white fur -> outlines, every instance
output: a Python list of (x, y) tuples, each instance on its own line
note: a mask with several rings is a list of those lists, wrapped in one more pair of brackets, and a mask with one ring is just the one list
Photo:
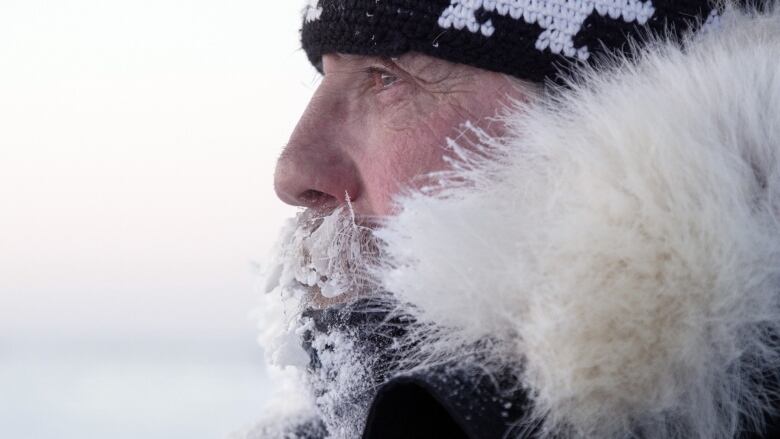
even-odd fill
[(413, 305), (418, 318), (450, 329), (448, 342), (436, 344), (440, 355), (457, 356), (457, 347), (491, 336), (497, 340), (489, 359), (515, 364), (532, 396), (535, 409), (528, 421), (542, 421), (546, 434), (572, 437), (615, 438), (639, 434), (645, 438), (733, 438), (746, 422), (759, 422), (770, 387), (751, 384), (751, 378), (780, 366), (769, 332), (779, 327), (780, 246), (780, 13), (758, 18), (727, 11), (717, 29), (689, 40), (685, 48), (658, 42), (637, 62), (617, 61), (607, 73), (588, 73), (581, 85), (508, 115), (509, 137), (489, 140), (476, 153), (454, 146), (461, 163), (441, 190), (410, 193), (399, 202), (402, 210), (381, 233), (394, 264), (383, 273), (385, 287)]

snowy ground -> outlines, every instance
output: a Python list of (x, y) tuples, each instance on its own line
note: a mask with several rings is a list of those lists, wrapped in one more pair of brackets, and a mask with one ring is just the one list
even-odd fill
[(264, 374), (261, 351), (251, 343), (224, 342), (213, 340), (175, 340), (164, 342), (155, 340), (107, 341), (85, 340), (54, 340), (40, 341), (0, 339), (0, 436), (8, 438), (60, 439), (67, 438), (156, 439), (195, 438), (220, 438), (254, 422), (271, 385)]

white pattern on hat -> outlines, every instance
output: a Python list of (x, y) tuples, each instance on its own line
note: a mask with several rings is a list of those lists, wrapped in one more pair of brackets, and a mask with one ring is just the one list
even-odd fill
[(630, 23), (635, 22), (643, 26), (654, 14), (655, 10), (651, 0), (644, 1), (638, 0), (451, 0), (451, 4), (443, 12), (438, 21), (439, 26), (445, 29), (453, 28), (459, 30), (466, 29), (473, 33), (480, 33), (486, 37), (491, 37), (495, 30), (491, 19), (481, 24), (476, 17), (476, 12), (481, 9), (488, 12), (495, 12), (502, 16), (509, 16), (514, 19), (522, 20), (529, 24), (537, 24), (544, 30), (539, 36), (535, 45), (536, 49), (542, 51), (548, 49), (553, 53), (586, 61), (590, 54), (587, 46), (575, 48), (573, 39), (580, 31), (585, 20), (595, 12), (601, 16)]
[(319, 20), (322, 14), (323, 10), (319, 4), (319, 0), (307, 0), (305, 7), (304, 5), (303, 13), (305, 22), (308, 23)]

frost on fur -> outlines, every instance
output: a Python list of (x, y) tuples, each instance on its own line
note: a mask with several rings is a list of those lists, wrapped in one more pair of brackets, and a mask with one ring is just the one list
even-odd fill
[(610, 74), (592, 73), (570, 90), (505, 117), (511, 136), (487, 141), (486, 150), (460, 149), (461, 166), (445, 177), (442, 188), (408, 194), (400, 203), (402, 210), (381, 233), (392, 262), (382, 275), (385, 287), (410, 304), (418, 320), (448, 329), (445, 342), (432, 344), (432, 357), (457, 357), (460, 347), (493, 338), (487, 363), (514, 363), (536, 406), (525, 423), (543, 422), (543, 433), (568, 437), (729, 438), (760, 423), (774, 390), (770, 385), (780, 363), (774, 335), (778, 333), (780, 270), (780, 77), (776, 73), (780, 50), (780, 16), (776, 13), (757, 18), (730, 11), (722, 16), (718, 29), (686, 41), (685, 47), (656, 43), (635, 63), (617, 60)]

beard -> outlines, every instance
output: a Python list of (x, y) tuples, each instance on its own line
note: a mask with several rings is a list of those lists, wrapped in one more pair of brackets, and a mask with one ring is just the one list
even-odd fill
[(375, 274), (381, 263), (381, 243), (374, 235), (375, 224), (358, 220), (348, 207), (325, 214), (308, 211), (302, 212), (288, 226), (276, 251), (276, 263), (267, 280), (267, 298), (276, 303), (266, 309), (267, 316), (262, 322), (261, 342), (272, 362), (278, 365), (293, 365), (305, 371), (304, 380), (314, 404), (316, 415), (327, 429), (329, 438), (352, 438), (360, 436), (370, 404), (378, 387), (398, 370), (398, 341), (404, 336), (407, 318), (400, 315), (399, 308), (389, 295), (380, 288)]
[(276, 338), (261, 340), (268, 356), (278, 364), (293, 365), (304, 372), (303, 379), (313, 409), (307, 416), (323, 428), (325, 438), (348, 439), (361, 437), (370, 407), (380, 387), (397, 376), (414, 376), (427, 382), (465, 418), (483, 419), (489, 428), (503, 425), (507, 419), (517, 419), (524, 404), (514, 404), (524, 398), (513, 394), (520, 390), (512, 372), (497, 366), (486, 372), (482, 354), (493, 349), (492, 341), (485, 340), (439, 358), (427, 348), (441, 342), (448, 344), (446, 328), (418, 322), (412, 317), (413, 311), (409, 304), (401, 303), (381, 287), (377, 274), (384, 268), (383, 243), (376, 235), (377, 225), (364, 221), (360, 224), (348, 209), (339, 209), (324, 216), (308, 211), (301, 213), (289, 226), (277, 251), (277, 265), (270, 280), (269, 297), (283, 304), (282, 308), (268, 308), (274, 315), (262, 323), (266, 328), (271, 319), (281, 319), (282, 325), (277, 325)]
[(287, 228), (277, 255), (280, 273), (277, 283), (289, 293), (300, 296), (307, 306), (320, 309), (371, 294), (378, 288), (374, 272), (380, 261), (380, 245), (373, 233), (374, 225), (363, 221), (359, 222), (350, 208), (340, 208), (325, 215), (311, 210), (300, 213)]
[(408, 321), (400, 316), (395, 316), (388, 309), (389, 299), (383, 297), (361, 298), (324, 309), (303, 311), (302, 318), (308, 327), (303, 333), (303, 345), (311, 360), (307, 369), (307, 383), (312, 392), (319, 415), (329, 433), (329, 438), (351, 438), (360, 437), (370, 405), (379, 387), (401, 370), (399, 366), (401, 354), (398, 341), (404, 337)]

